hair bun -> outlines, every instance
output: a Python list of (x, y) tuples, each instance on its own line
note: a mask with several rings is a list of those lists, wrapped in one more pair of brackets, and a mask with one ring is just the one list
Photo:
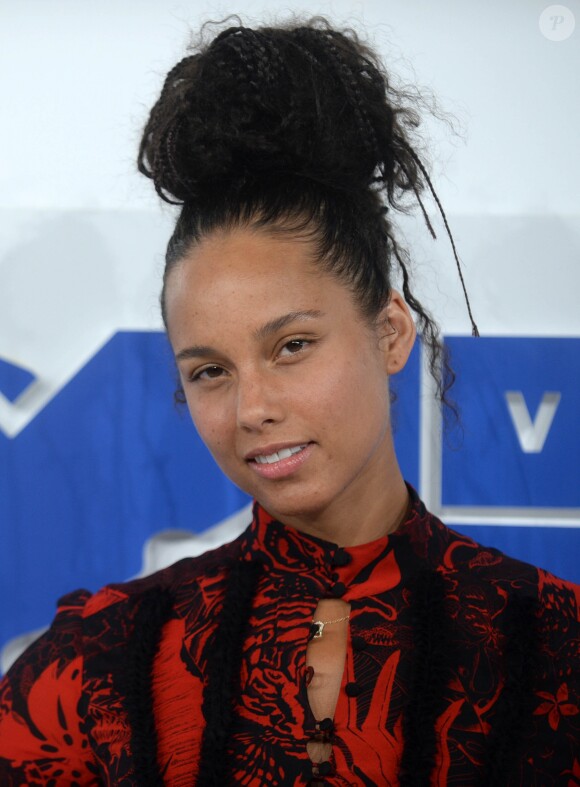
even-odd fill
[[(242, 183), (257, 177), (277, 179), (285, 174), (299, 175), (348, 192), (371, 186), (378, 170), (383, 181), (393, 178), (397, 160), (409, 159), (399, 186), (408, 188), (409, 167), (417, 183), (415, 164), (400, 144), (396, 120), (398, 112), (386, 99), (386, 80), (371, 53), (355, 37), (330, 29), (323, 19), (304, 27), (251, 29), (239, 26), (227, 28), (197, 53), (183, 59), (170, 71), (144, 131), (139, 156), (139, 169), (153, 179), (158, 193), (169, 202), (195, 201), (225, 181)], [(419, 123), (413, 114), (411, 125)]]

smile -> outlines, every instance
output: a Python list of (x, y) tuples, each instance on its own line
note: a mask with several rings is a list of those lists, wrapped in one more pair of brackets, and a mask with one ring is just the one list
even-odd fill
[(307, 444), (306, 444), (288, 448), (283, 448), (278, 451), (268, 455), (258, 455), (253, 458), (256, 463), (263, 464), (272, 464), (288, 458), (304, 450)]
[(283, 479), (294, 475), (310, 457), (315, 447), (314, 443), (306, 443), (293, 446), (288, 446), (269, 453), (261, 453), (248, 457), (247, 461), (252, 470), (263, 478), (273, 480)]

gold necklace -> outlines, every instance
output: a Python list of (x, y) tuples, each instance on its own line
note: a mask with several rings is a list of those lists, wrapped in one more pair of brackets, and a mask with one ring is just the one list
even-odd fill
[(350, 615), (349, 615), (336, 619), (328, 621), (313, 620), (311, 626), (311, 631), (313, 631), (312, 638), (321, 638), (323, 634), (324, 627), (328, 625), (349, 620)]

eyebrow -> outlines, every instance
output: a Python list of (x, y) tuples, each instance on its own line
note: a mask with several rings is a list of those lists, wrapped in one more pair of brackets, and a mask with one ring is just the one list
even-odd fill
[(264, 324), (254, 332), (254, 337), (259, 340), (265, 339), (281, 330), (293, 322), (301, 322), (319, 318), (323, 316), (322, 312), (318, 310), (307, 310), (305, 311), (294, 311), (273, 319)]
[[(294, 311), (268, 321), (264, 324), (254, 331), (254, 338), (258, 340), (263, 340), (276, 333), (294, 322), (303, 322), (319, 318), (323, 316), (323, 312), (318, 310), (302, 310), (300, 311)], [(175, 357), (176, 361), (197, 357), (207, 357), (216, 355), (217, 351), (208, 346), (191, 346), (178, 352)]]

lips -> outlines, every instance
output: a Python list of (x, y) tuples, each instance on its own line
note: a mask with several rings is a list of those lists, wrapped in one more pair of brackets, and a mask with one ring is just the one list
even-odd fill
[(252, 452), (246, 456), (246, 460), (253, 471), (263, 478), (271, 480), (280, 480), (295, 475), (298, 471), (310, 457), (314, 449), (314, 443), (307, 443), (266, 446)]

